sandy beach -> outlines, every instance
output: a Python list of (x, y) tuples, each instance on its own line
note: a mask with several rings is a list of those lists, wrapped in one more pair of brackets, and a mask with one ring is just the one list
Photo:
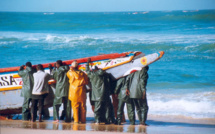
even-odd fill
[[(176, 134), (180, 134), (184, 133), (189, 134), (203, 134), (201, 133), (213, 134), (215, 131), (215, 119), (197, 119), (189, 118), (178, 116), (149, 116), (147, 123), (150, 125), (146, 127), (138, 125), (129, 125), (129, 121), (122, 125), (112, 125), (114, 124), (106, 125), (94, 125), (92, 116), (87, 118), (87, 123), (85, 124), (64, 123), (64, 121), (60, 121), (59, 123), (53, 123), (52, 120), (45, 120), (44, 122), (40, 123), (38, 121), (34, 123), (28, 122), (30, 121), (12, 120), (1, 120), (1, 134), (15, 134), (13, 133), (20, 134), (18, 133), (25, 134), (29, 134), (29, 133), (33, 134), (40, 133), (55, 134), (59, 133), (59, 131), (63, 134), (65, 134), (73, 132), (79, 134), (84, 133), (95, 134), (99, 133), (106, 134), (111, 132), (114, 133), (132, 133), (155, 134), (172, 134), (172, 133)], [(136, 124), (138, 124), (138, 121), (136, 121)]]

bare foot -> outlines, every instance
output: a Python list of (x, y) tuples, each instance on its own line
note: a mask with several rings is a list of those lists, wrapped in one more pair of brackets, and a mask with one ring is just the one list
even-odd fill
[(139, 125), (144, 126), (150, 126), (148, 124), (142, 123)]
[(53, 123), (59, 123), (59, 120), (54, 120)]

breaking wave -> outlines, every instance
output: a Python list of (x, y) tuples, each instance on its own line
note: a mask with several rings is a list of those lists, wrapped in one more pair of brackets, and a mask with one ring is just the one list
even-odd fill
[(74, 34), (53, 34), (35, 33), (31, 33), (11, 32), (0, 32), (0, 43), (3, 42), (2, 44), (5, 44), (12, 41), (15, 42), (19, 42), (38, 43), (60, 44), (75, 43), (80, 43), (86, 45), (88, 45), (94, 43), (100, 45), (105, 44), (109, 44), (110, 46), (113, 44), (117, 44), (121, 45), (125, 44), (128, 45), (145, 47), (147, 49), (151, 48), (155, 48), (155, 47), (162, 50), (171, 51), (178, 51), (201, 52), (214, 52), (215, 46), (215, 35), (213, 34), (197, 35), (180, 35), (173, 34), (169, 35), (169, 34), (165, 35), (157, 34), (132, 34), (134, 35), (128, 34), (110, 34), (112, 35), (106, 34), (101, 35), (99, 34), (88, 34), (84, 35)]
[(215, 106), (215, 92), (199, 92), (201, 93), (183, 94), (166, 94), (148, 93), (148, 94), (149, 114), (162, 115), (181, 115), (196, 118), (215, 118), (215, 110), (214, 112)]

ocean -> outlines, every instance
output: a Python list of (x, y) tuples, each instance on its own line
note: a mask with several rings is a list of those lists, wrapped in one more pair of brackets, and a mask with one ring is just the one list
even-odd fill
[(147, 93), (149, 108), (149, 115), (176, 115), (197, 118), (215, 118), (215, 24), (215, 10), (196, 10), (194, 11), (164, 11), (142, 12), (106, 12), (84, 13), (46, 13), (40, 12), (36, 13), (22, 12), (0, 12), (0, 68), (20, 66), (26, 63), (24, 62), (30, 61), (34, 64), (53, 62), (60, 59), (65, 60), (94, 56), (99, 54), (120, 53), (130, 51), (142, 51), (145, 55), (160, 51), (165, 51), (164, 57), (149, 66), (149, 78), (147, 88)]

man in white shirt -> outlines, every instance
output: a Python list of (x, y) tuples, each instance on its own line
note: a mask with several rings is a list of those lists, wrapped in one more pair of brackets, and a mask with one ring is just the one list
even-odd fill
[(32, 122), (34, 122), (36, 121), (37, 113), (37, 105), (39, 102), (39, 122), (42, 122), (42, 113), (44, 104), (44, 100), (46, 96), (47, 96), (49, 92), (49, 87), (50, 89), (48, 82), (51, 78), (51, 75), (47, 73), (46, 74), (43, 70), (43, 66), (40, 64), (38, 64), (37, 67), (37, 72), (33, 74), (34, 80), (34, 86), (32, 92), (32, 106), (31, 111), (32, 115), (31, 113)]

